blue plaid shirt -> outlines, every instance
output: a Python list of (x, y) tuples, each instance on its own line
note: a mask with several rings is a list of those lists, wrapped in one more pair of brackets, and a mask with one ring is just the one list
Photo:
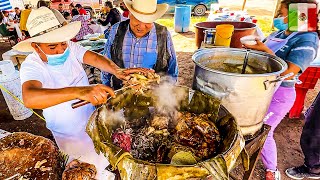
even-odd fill
[[(157, 60), (157, 38), (155, 26), (153, 25), (151, 31), (145, 36), (141, 38), (136, 38), (134, 34), (131, 31), (128, 26), (124, 39), (123, 46), (123, 56), (124, 64), (125, 68), (141, 67), (148, 68), (153, 68)], [(167, 48), (171, 58), (169, 61), (167, 73), (176, 80), (178, 76), (178, 67), (175, 50), (174, 49), (170, 33), (168, 31), (167, 40)], [(111, 27), (107, 42), (106, 42), (104, 51), (104, 55), (111, 59), (111, 47), (113, 44), (114, 39), (118, 29), (119, 22)], [(102, 83), (106, 85), (110, 86), (110, 82), (111, 74), (105, 73), (107, 72), (102, 72)]]

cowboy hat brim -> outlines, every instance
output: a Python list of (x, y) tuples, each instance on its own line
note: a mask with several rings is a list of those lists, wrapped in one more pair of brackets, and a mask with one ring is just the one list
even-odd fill
[(132, 1), (130, 0), (123, 0), (123, 1), (130, 12), (135, 18), (142, 22), (147, 23), (151, 23), (155, 22), (155, 21), (163, 16), (167, 10), (168, 10), (169, 6), (168, 4), (157, 4), (157, 9), (155, 13), (151, 14), (142, 14), (138, 12), (135, 11), (132, 7)]
[(80, 21), (76, 21), (49, 32), (41, 35), (30, 38), (20, 42), (14, 46), (13, 45), (13, 49), (18, 51), (25, 52), (33, 52), (34, 50), (32, 46), (31, 45), (32, 42), (39, 43), (54, 43), (68, 41), (76, 36), (80, 30), (81, 26), (81, 22)]

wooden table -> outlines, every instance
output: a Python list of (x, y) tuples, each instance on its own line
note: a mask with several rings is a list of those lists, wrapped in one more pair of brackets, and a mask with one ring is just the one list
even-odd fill
[[(263, 146), (269, 132), (271, 128), (271, 126), (264, 124), (264, 125), (261, 131), (260, 132), (254, 139), (246, 141), (245, 149), (247, 152), (249, 156), (249, 170), (247, 171), (245, 171), (244, 176), (240, 179), (247, 180), (251, 178), (258, 160)], [(236, 167), (240, 165), (243, 165), (241, 156), (239, 156), (236, 163), (234, 167)], [(231, 173), (230, 176), (233, 179), (238, 179)]]

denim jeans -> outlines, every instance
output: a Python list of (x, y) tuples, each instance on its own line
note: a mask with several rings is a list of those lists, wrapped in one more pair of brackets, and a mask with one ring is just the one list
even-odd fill
[(316, 168), (320, 170), (320, 93), (319, 93), (314, 101), (305, 114), (305, 120), (306, 120), (301, 136), (300, 142), (303, 153), (305, 157), (305, 165), (306, 165), (310, 168)]

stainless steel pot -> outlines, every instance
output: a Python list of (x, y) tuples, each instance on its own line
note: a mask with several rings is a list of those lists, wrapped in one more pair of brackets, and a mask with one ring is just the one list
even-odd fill
[(282, 77), (279, 75), (286, 70), (287, 66), (286, 62), (279, 58), (259, 51), (250, 51), (248, 59), (248, 64), (254, 64), (263, 67), (268, 67), (271, 73), (259, 74), (238, 74), (219, 71), (208, 67), (210, 64), (217, 63), (222, 63), (228, 60), (242, 64), (246, 53), (246, 49), (222, 48), (214, 48), (212, 49), (206, 49), (198, 51), (193, 55), (193, 60), (196, 65), (193, 83), (193, 88), (197, 89), (201, 91), (222, 99), (222, 105), (226, 107), (234, 116), (244, 135), (253, 135), (260, 130), (263, 124), (263, 120), (267, 111), (274, 93), (281, 83), (288, 76)]

